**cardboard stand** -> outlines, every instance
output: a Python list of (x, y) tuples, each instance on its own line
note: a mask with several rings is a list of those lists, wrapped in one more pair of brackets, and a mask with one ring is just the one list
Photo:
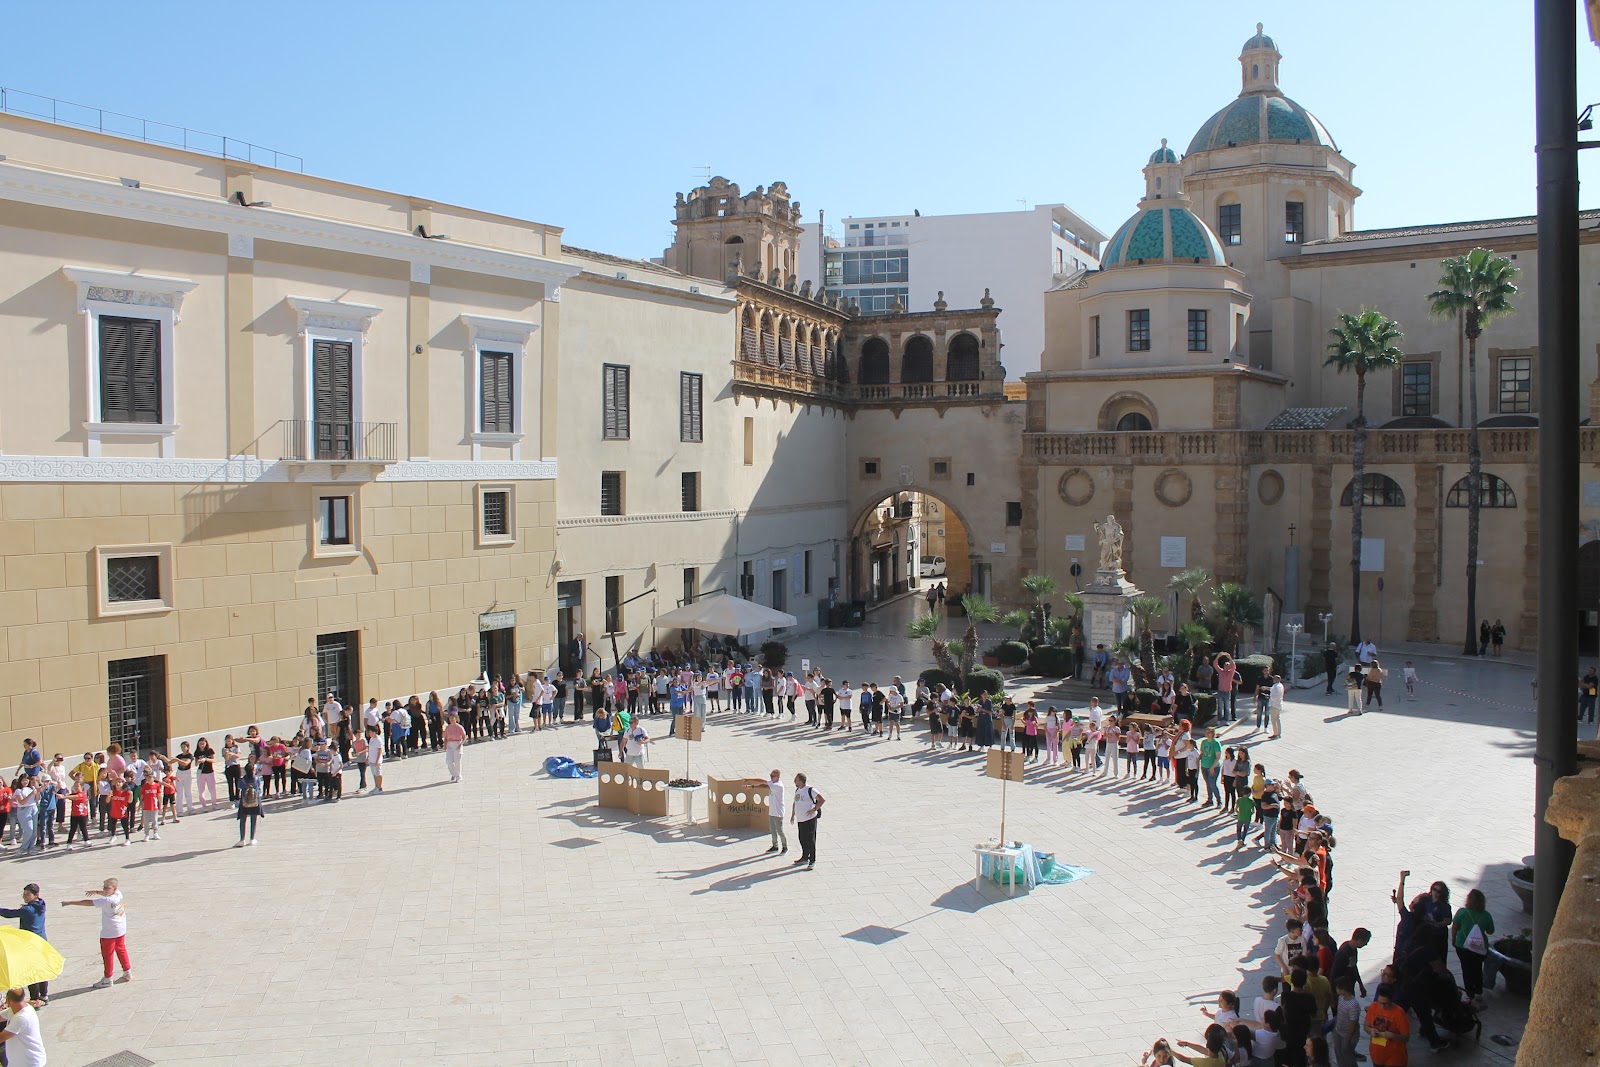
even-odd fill
[(638, 815), (664, 818), (667, 814), (667, 797), (666, 784), (670, 777), (670, 771), (640, 768), (618, 763), (603, 763), (597, 766), (598, 775), (598, 806), (624, 809)]
[(1022, 755), (1019, 751), (990, 748), (987, 753), (986, 775), (991, 778), (998, 778), (1002, 780), (1002, 803), (999, 840), (1002, 844), (1005, 840), (1006, 794), (1007, 785), (1012, 779), (1021, 783), (1024, 779), (1024, 764)]
[(770, 787), (767, 780), (756, 778), (722, 778), (708, 774), (707, 779), (710, 793), (709, 806), (709, 821), (711, 828), (768, 830)]
[(1006, 799), (1008, 783), (1013, 780), (1020, 782), (1024, 781), (1024, 765), (1022, 752), (990, 748), (987, 753), (986, 776), (1002, 780), (1002, 799), (1000, 833), (997, 843), (993, 845), (980, 845), (975, 847), (976, 871), (973, 890), (979, 890), (987, 866), (992, 865), (997, 873), (1001, 870), (1005, 870), (1008, 895), (1014, 895), (1019, 875), (1018, 863), (1023, 858), (1023, 849), (1007, 846), (1005, 833)]
[(704, 721), (701, 717), (690, 714), (679, 714), (674, 717), (674, 733), (686, 743), (686, 761), (684, 777), (690, 778), (690, 759), (692, 751), (690, 747), (693, 743), (701, 741), (703, 736)]

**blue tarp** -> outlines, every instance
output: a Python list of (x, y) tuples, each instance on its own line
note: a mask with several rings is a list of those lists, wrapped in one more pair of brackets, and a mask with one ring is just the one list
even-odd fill
[(548, 774), (554, 777), (565, 778), (595, 778), (598, 772), (580, 765), (570, 758), (563, 756), (552, 756), (545, 759), (545, 768)]

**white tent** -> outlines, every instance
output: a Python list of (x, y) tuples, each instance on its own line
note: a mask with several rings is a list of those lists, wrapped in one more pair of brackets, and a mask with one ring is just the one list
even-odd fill
[(700, 630), (727, 635), (740, 636), (770, 629), (797, 626), (797, 617), (731, 595), (721, 594), (694, 601), (654, 618), (653, 623), (656, 627)]

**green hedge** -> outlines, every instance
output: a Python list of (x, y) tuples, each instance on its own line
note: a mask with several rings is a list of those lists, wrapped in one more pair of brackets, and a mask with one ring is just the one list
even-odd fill
[(1202, 727), (1214, 720), (1216, 716), (1217, 694), (1203, 691), (1196, 696), (1196, 711), (1193, 726)]
[(999, 644), (996, 648), (996, 657), (1000, 665), (1004, 667), (1014, 667), (1028, 661), (1030, 652), (1028, 645), (1020, 641), (1009, 640)]
[(956, 684), (951, 675), (939, 668), (935, 667), (921, 671), (919, 678), (928, 684), (930, 688), (936, 690), (938, 686), (947, 684), (959, 694), (964, 692), (975, 696), (987, 693), (997, 693), (1003, 690), (1004, 676), (998, 671), (991, 668), (975, 667), (967, 677), (964, 684)]
[(1159, 691), (1149, 688), (1136, 688), (1133, 695), (1134, 701), (1134, 711), (1140, 713), (1149, 713), (1152, 704), (1159, 696)]
[(1033, 649), (1030, 655), (1030, 662), (1033, 673), (1044, 676), (1063, 677), (1072, 673), (1074, 666), (1073, 649), (1057, 645), (1042, 645)]

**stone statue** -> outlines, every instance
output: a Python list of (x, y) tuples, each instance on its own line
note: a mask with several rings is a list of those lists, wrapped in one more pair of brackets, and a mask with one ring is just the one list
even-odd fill
[(1099, 538), (1100, 550), (1099, 570), (1114, 573), (1121, 572), (1124, 535), (1123, 529), (1112, 514), (1108, 514), (1105, 520), (1094, 524), (1094, 528)]
[(811, 297), (813, 284), (811, 280), (807, 279), (801, 284), (799, 292), (801, 297), (808, 299)]

